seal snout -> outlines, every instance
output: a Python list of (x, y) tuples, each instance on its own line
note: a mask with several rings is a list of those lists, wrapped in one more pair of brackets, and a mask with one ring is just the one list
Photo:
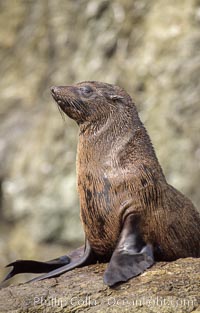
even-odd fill
[(52, 96), (57, 103), (60, 104), (59, 102), (62, 100), (61, 88), (59, 87), (54, 86), (50, 87), (50, 88)]
[(50, 87), (50, 88), (52, 96), (57, 103), (59, 101), (66, 102), (64, 101), (67, 96), (67, 91), (66, 87), (62, 86), (54, 86)]
[(51, 86), (53, 87), (50, 87), (51, 92), (53, 96), (56, 96), (58, 93), (59, 88), (55, 86)]

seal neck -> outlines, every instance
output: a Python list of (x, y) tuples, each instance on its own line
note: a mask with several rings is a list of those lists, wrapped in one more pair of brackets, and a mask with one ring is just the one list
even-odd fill
[(126, 133), (131, 131), (133, 133), (139, 127), (144, 127), (140, 120), (137, 112), (134, 105), (132, 107), (125, 110), (119, 107), (114, 110), (109, 111), (105, 113), (96, 120), (88, 121), (80, 125), (80, 130), (79, 134), (80, 138), (82, 135), (87, 138), (87, 140), (93, 143), (98, 142), (107, 140), (111, 142), (115, 142), (118, 138), (123, 136)]
[(148, 163), (148, 160), (162, 172), (149, 137), (139, 117), (134, 105), (132, 107), (122, 111), (123, 112), (114, 111), (107, 116), (95, 123), (81, 125), (80, 130), (79, 147), (81, 147), (81, 158), (86, 160), (86, 163), (92, 161), (99, 164), (99, 166), (106, 166), (114, 168), (124, 167), (122, 168), (133, 167), (135, 162), (142, 163)]

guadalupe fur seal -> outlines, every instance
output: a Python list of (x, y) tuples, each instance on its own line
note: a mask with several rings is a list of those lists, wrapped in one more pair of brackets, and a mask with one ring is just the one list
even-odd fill
[(109, 263), (104, 275), (105, 284), (112, 286), (120, 282), (125, 281), (143, 272), (158, 260), (172, 261), (178, 258), (200, 256), (200, 216), (190, 200), (174, 188), (168, 184), (159, 164), (147, 132), (139, 118), (136, 108), (130, 96), (120, 87), (105, 83), (93, 81), (88, 81), (69, 86), (51, 88), (53, 97), (63, 112), (76, 121), (80, 127), (77, 162), (78, 184), (78, 189), (80, 200), (81, 216), (86, 238), (85, 247), (76, 250), (69, 255), (46, 262), (40, 262), (29, 260), (19, 260), (8, 265), (13, 267), (12, 271), (8, 274), (5, 280), (21, 272), (48, 273), (33, 279), (38, 280), (57, 276), (72, 269), (100, 261)]

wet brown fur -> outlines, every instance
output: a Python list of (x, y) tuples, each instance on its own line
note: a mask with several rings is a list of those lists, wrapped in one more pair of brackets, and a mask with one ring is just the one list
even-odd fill
[[(153, 245), (156, 259), (161, 260), (172, 260), (182, 257), (200, 257), (200, 216), (191, 201), (178, 191), (167, 183), (156, 156), (147, 132), (139, 118), (136, 108), (128, 94), (121, 88), (113, 85), (97, 82), (84, 82), (71, 86), (57, 87), (54, 97), (64, 112), (78, 123), (80, 127), (77, 160), (78, 189), (81, 209), (81, 217), (86, 236), (93, 250), (101, 257), (109, 258), (116, 246), (126, 215), (135, 214), (140, 220), (140, 229), (145, 241)], [(87, 86), (91, 88), (92, 92), (87, 92)]]

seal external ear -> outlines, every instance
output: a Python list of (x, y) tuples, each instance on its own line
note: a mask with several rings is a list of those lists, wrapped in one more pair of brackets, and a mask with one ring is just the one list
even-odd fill
[(109, 99), (114, 100), (122, 100), (124, 97), (121, 96), (116, 94), (111, 94), (110, 96), (109, 94)]
[(142, 273), (148, 268), (153, 265), (154, 261), (153, 256), (153, 250), (151, 245), (145, 243), (142, 238), (139, 231), (139, 223), (138, 218), (133, 215), (129, 215), (126, 219), (124, 223), (122, 231), (120, 236), (119, 241), (114, 251), (107, 269), (104, 274), (104, 281), (108, 286), (112, 286), (117, 283), (125, 281)]

